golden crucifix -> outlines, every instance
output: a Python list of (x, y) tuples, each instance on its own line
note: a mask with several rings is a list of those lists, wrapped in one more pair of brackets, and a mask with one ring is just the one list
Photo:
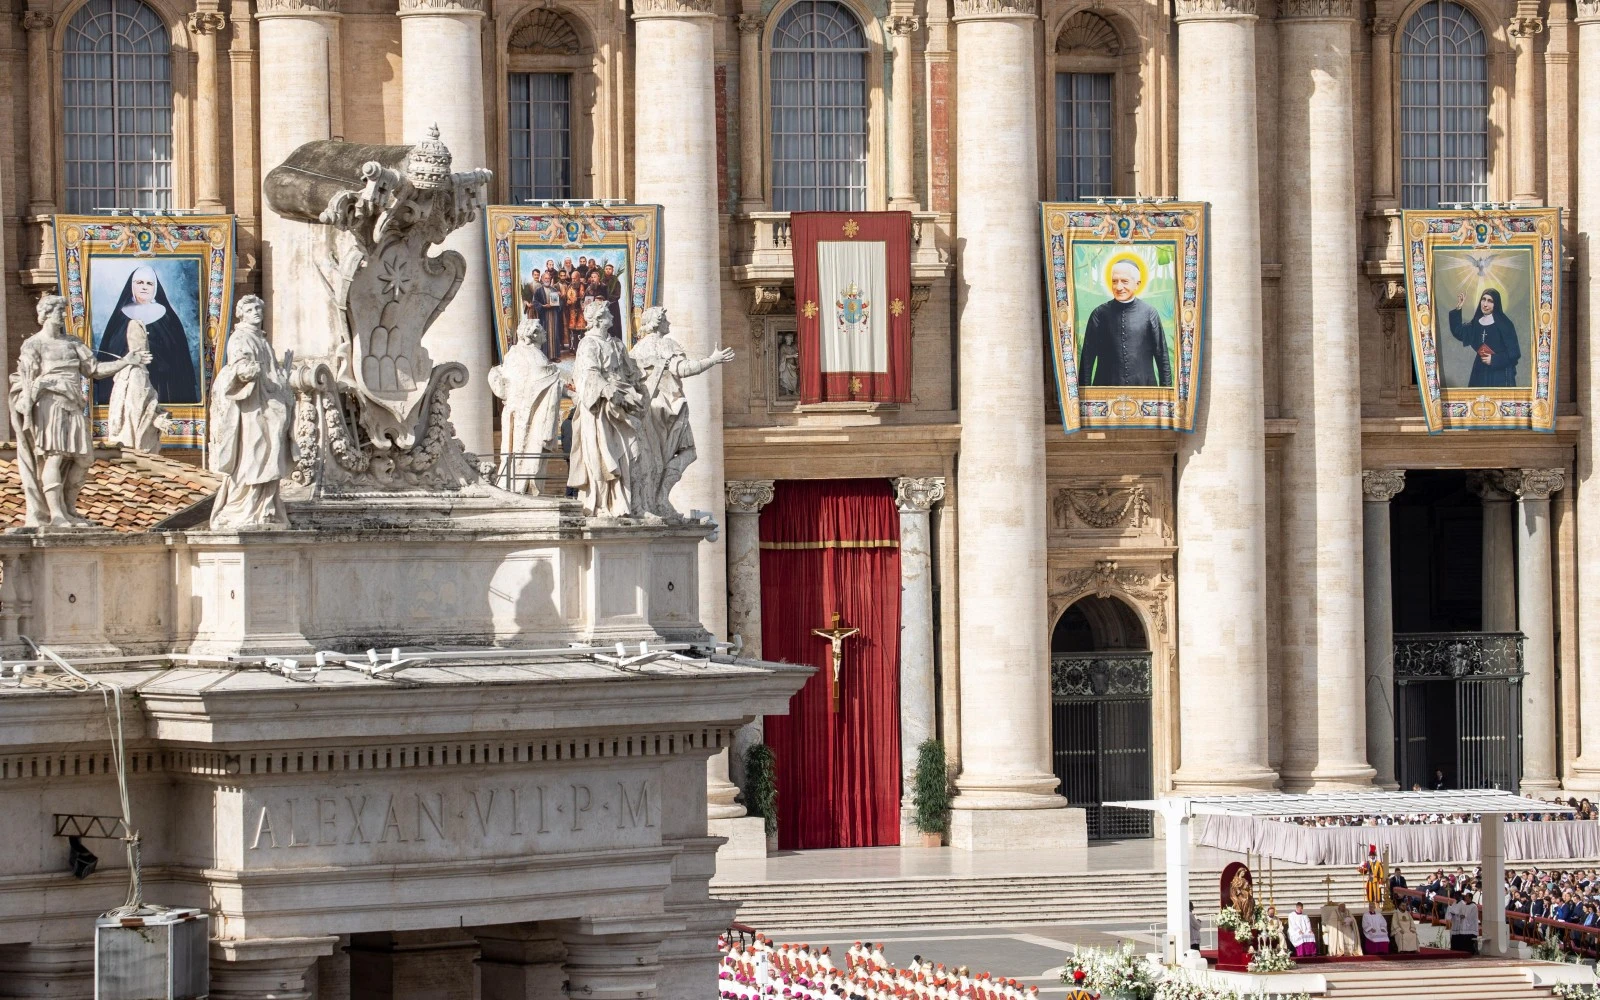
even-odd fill
[(841, 627), (841, 613), (836, 611), (832, 613), (832, 628), (811, 630), (813, 635), (830, 641), (832, 653), (832, 670), (829, 686), (831, 697), (832, 710), (838, 713), (841, 702), (841, 675), (844, 652), (844, 641), (859, 634), (860, 629), (851, 627)]

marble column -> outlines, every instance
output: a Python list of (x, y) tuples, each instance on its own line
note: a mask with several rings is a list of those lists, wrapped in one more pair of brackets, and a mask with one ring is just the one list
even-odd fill
[(1180, 766), (1173, 778), (1177, 792), (1199, 794), (1269, 790), (1278, 780), (1268, 762), (1267, 657), (1266, 653), (1265, 460), (1255, 0), (1177, 0), (1179, 78), (1192, 84), (1178, 88), (1178, 198), (1210, 203), (1211, 338), (1202, 359), (1203, 385), (1195, 433), (1180, 437), (1177, 462), (1177, 542), (1180, 742)]
[(1394, 754), (1395, 722), (1393, 658), (1394, 632), (1392, 593), (1390, 501), (1404, 489), (1404, 470), (1370, 470), (1363, 472), (1363, 534), (1365, 659), (1365, 703), (1367, 760), (1376, 772), (1372, 783), (1388, 791), (1398, 788)]
[(563, 1000), (565, 946), (550, 932), (535, 924), (514, 924), (478, 928), (473, 931), (481, 950), (477, 960), (480, 1000)]
[(584, 921), (578, 921), (576, 927), (561, 934), (566, 947), (565, 971), (568, 995), (586, 1000), (651, 1000), (660, 995), (659, 981), (662, 969), (659, 956), (662, 933), (595, 933), (582, 930)]
[[(664, 299), (674, 336), (692, 358), (704, 357), (720, 347), (722, 271), (716, 181), (716, 115), (714, 77), (714, 33), (718, 18), (706, 0), (636, 0), (632, 10), (636, 22), (635, 77), (650, 89), (650, 99), (634, 101), (635, 201), (663, 206), (670, 244), (662, 262)], [(673, 503), (681, 512), (707, 512), (721, 525), (724, 517), (723, 368), (718, 366), (684, 384), (697, 458), (672, 492)], [(727, 636), (726, 552), (722, 534), (698, 547), (698, 584), (701, 621), (717, 637)]]
[[(1579, 755), (1566, 786), (1600, 793), (1600, 435), (1594, 421), (1585, 419), (1580, 428), (1576, 453), (1576, 484), (1578, 612), (1577, 644), (1579, 705)], [(1584, 414), (1600, 414), (1600, 352), (1594, 345), (1600, 345), (1600, 157), (1589, 155), (1576, 158), (1577, 189), (1576, 228), (1578, 322), (1575, 330), (1577, 345), (1577, 409)], [(1578, 79), (1576, 99), (1577, 149), (1600, 143), (1600, 0), (1577, 0)]]
[(1380, 209), (1391, 209), (1399, 206), (1395, 190), (1393, 134), (1393, 51), (1396, 22), (1391, 18), (1373, 18), (1368, 24), (1372, 88), (1368, 100), (1372, 116), (1371, 169), (1373, 207)]
[[(759, 539), (759, 513), (774, 498), (774, 480), (741, 480), (726, 483), (728, 580), (728, 635), (743, 638), (742, 655), (756, 660), (762, 657), (761, 578)], [(737, 787), (743, 788), (743, 755), (749, 746), (763, 740), (763, 721), (759, 718), (738, 730), (734, 740), (728, 772)]]
[(21, 22), (27, 36), (28, 67), (29, 163), (29, 192), (28, 213), (31, 217), (55, 214), (55, 162), (54, 141), (56, 123), (52, 101), (55, 91), (50, 53), (50, 38), (54, 23), (54, 16), (46, 10), (28, 9), (22, 15)]
[(1084, 842), (1082, 811), (1065, 812), (1051, 765), (1043, 381), (1041, 296), (1036, 273), (1015, 264), (1037, 255), (1038, 172), (1035, 49), (1040, 28), (1036, 0), (956, 0), (957, 222), (960, 351), (961, 451), (958, 520), (960, 614), (961, 767), (951, 824), (951, 844), (966, 849), (1027, 849)]
[(899, 478), (894, 480), (900, 524), (901, 610), (900, 665), (900, 741), (903, 777), (901, 808), (901, 845), (917, 844), (920, 832), (915, 823), (914, 792), (919, 745), (936, 735), (934, 623), (931, 511), (945, 496), (945, 480), (941, 477)]
[[(259, 65), (271, 68), (271, 81), (259, 91), (260, 163), (262, 177), (304, 143), (332, 137), (331, 63), (340, 57), (335, 47), (339, 0), (260, 0), (257, 7)], [(277, 351), (292, 350), (301, 358), (325, 355), (334, 349), (340, 317), (328, 297), (317, 263), (332, 249), (332, 240), (325, 227), (285, 219), (264, 207), (261, 222), (262, 293), (269, 310), (269, 334)]]
[(1468, 473), (1468, 487), (1480, 498), (1482, 510), (1481, 605), (1481, 630), (1487, 632), (1511, 632), (1517, 629), (1516, 555), (1514, 541), (1513, 487), (1506, 484), (1503, 473), (1495, 469)]
[(1559, 789), (1555, 670), (1555, 629), (1550, 496), (1565, 486), (1565, 472), (1561, 469), (1528, 469), (1505, 472), (1505, 480), (1518, 496), (1517, 583), (1517, 628), (1523, 633), (1522, 728), (1522, 793), (1539, 794)]
[(1536, 205), (1543, 204), (1539, 191), (1537, 164), (1537, 122), (1539, 111), (1536, 86), (1539, 73), (1535, 54), (1535, 38), (1544, 28), (1544, 20), (1538, 16), (1539, 0), (1521, 0), (1508, 26), (1508, 32), (1516, 54), (1514, 74), (1514, 99), (1511, 104), (1512, 128), (1511, 144), (1513, 201), (1523, 204)]
[[(1300, 206), (1306, 224), (1287, 227), (1279, 235), (1282, 252), (1281, 313), (1297, 319), (1281, 327), (1281, 414), (1297, 421), (1282, 450), (1283, 650), (1286, 691), (1282, 774), (1285, 791), (1328, 791), (1369, 786), (1375, 772), (1366, 758), (1366, 715), (1361, 696), (1364, 681), (1360, 357), (1352, 80), (1353, 0), (1283, 0), (1278, 17), (1280, 192), (1284, 204)], [(1214, 336), (1226, 336), (1225, 327), (1213, 326)]]
[[(455, 172), (487, 167), (482, 33), (485, 17), (483, 0), (400, 0), (404, 142), (421, 142), (436, 125), (440, 138), (452, 153)], [(451, 393), (450, 417), (466, 450), (482, 455), (493, 453), (492, 398), (486, 377), (493, 362), (490, 272), (482, 224), (466, 225), (450, 234), (440, 246), (461, 254), (466, 260), (465, 280), (427, 335), (427, 347), (434, 360), (464, 363), (470, 375), (466, 384)]]
[(895, 14), (885, 19), (884, 26), (889, 37), (892, 68), (889, 120), (890, 130), (889, 155), (890, 165), (889, 208), (896, 210), (914, 210), (918, 207), (914, 184), (914, 112), (912, 74), (912, 37), (921, 27), (921, 18), (915, 15)]
[(227, 23), (224, 13), (212, 10), (199, 10), (188, 14), (188, 24), (197, 58), (196, 68), (194, 118), (196, 191), (195, 207), (203, 212), (221, 213), (224, 209), (221, 193), (221, 128), (219, 112), (218, 75), (218, 53), (219, 35)]
[(762, 102), (762, 74), (761, 41), (766, 18), (757, 11), (738, 15), (737, 22), (740, 40), (739, 86), (740, 104), (740, 211), (747, 213), (761, 211), (764, 205)]
[(316, 937), (270, 938), (212, 941), (210, 947), (210, 1000), (311, 1000), (315, 995), (315, 979), (311, 974), (318, 958), (331, 954), (340, 939), (332, 936)]

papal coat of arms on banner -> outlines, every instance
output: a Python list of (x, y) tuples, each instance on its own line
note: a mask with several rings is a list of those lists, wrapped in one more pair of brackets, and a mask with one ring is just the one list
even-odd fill
[(1406, 286), (1412, 348), (1425, 419), (1430, 432), (1458, 429), (1515, 429), (1551, 432), (1555, 429), (1560, 295), (1560, 210), (1553, 208), (1496, 210), (1406, 210), (1402, 222), (1406, 243)]
[(801, 402), (904, 402), (910, 399), (910, 273), (911, 215), (907, 212), (856, 213), (820, 212), (791, 215), (791, 242), (794, 249), (796, 310)]

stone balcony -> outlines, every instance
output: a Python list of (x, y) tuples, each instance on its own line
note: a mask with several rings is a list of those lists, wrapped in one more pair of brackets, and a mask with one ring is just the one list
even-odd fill
[[(790, 216), (789, 212), (753, 212), (732, 216), (730, 233), (731, 271), (734, 282), (744, 293), (749, 315), (764, 315), (778, 310), (781, 304), (792, 310), (794, 271)], [(935, 283), (953, 272), (950, 251), (940, 244), (940, 214), (930, 212), (913, 213), (911, 262), (912, 276), (911, 306), (914, 314), (928, 298)]]

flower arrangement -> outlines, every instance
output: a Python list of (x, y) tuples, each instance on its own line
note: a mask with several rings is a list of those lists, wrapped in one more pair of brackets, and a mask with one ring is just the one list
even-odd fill
[(1532, 946), (1530, 950), (1533, 958), (1540, 961), (1563, 963), (1577, 962), (1577, 956), (1567, 951), (1560, 937), (1554, 933), (1547, 931), (1542, 940)]
[(1600, 988), (1594, 985), (1568, 982), (1556, 983), (1551, 994), (1558, 1000), (1597, 1000), (1600, 996)]
[(1125, 998), (1129, 1000), (1152, 1000), (1156, 995), (1156, 977), (1149, 961), (1135, 952), (1132, 942), (1125, 942), (1119, 950), (1081, 949), (1071, 956), (1064, 967), (1061, 980), (1070, 986), (1095, 992), (1106, 998)]
[(1227, 930), (1237, 934), (1241, 931), (1248, 931), (1253, 929), (1251, 921), (1246, 920), (1236, 908), (1230, 905), (1222, 908), (1217, 914), (1216, 925), (1219, 930)]
[(1263, 947), (1249, 951), (1250, 958), (1247, 968), (1251, 973), (1271, 973), (1292, 971), (1297, 965), (1287, 951), (1279, 948)]
[(1223, 986), (1213, 985), (1172, 969), (1159, 983), (1154, 994), (1154, 1000), (1259, 1000), (1265, 1000), (1269, 996), (1274, 1000), (1311, 1000), (1307, 993), (1286, 994), (1268, 994), (1261, 992), (1241, 993)]

